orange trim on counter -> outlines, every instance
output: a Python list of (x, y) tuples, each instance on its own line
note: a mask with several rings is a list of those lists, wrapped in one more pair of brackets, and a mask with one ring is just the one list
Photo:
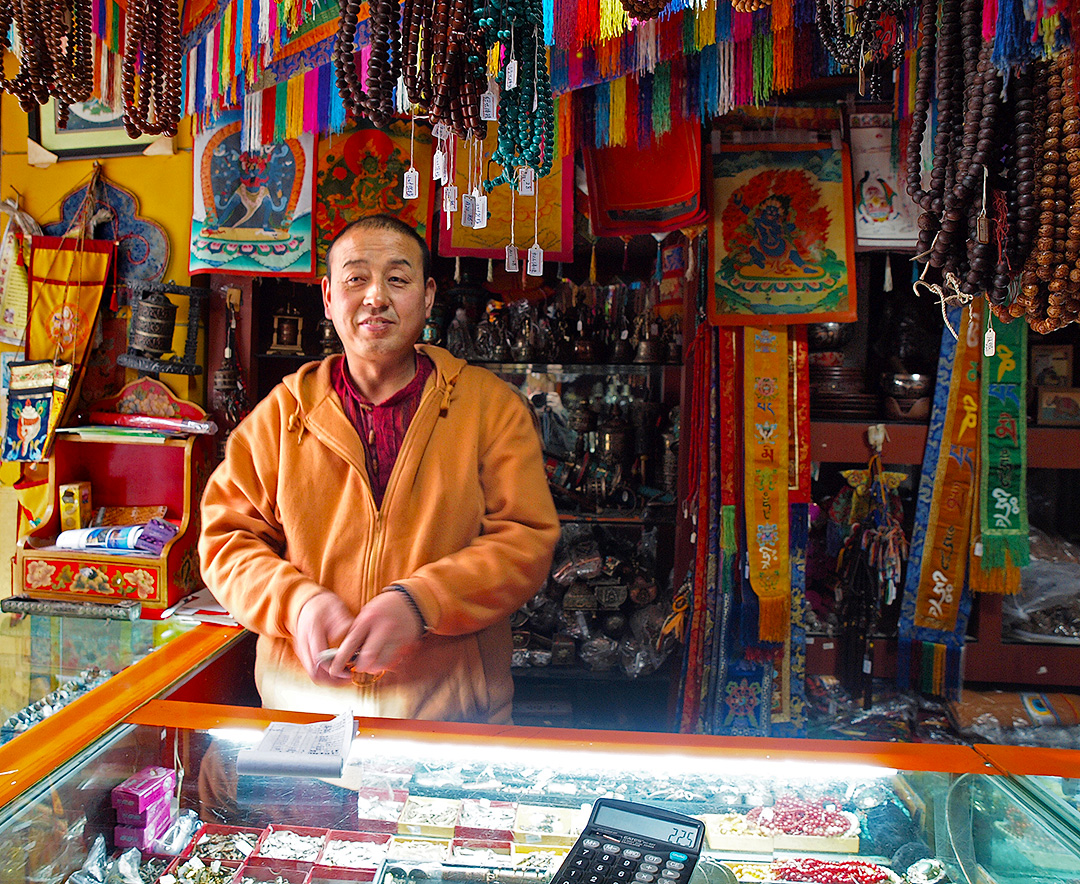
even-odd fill
[(79, 698), (0, 748), (0, 806), (3, 806), (77, 754), (143, 704), (209, 662), (218, 654), (240, 639), (246, 632), (241, 628), (199, 624), (121, 671), (99, 687)]
[(1013, 775), (1038, 776), (1056, 776), (1074, 779), (1080, 778), (1080, 750), (1040, 747), (975, 744), (973, 748), (984, 757), (1000, 771)]
[[(676, 753), (690, 755), (768, 760), (863, 764), (909, 771), (994, 774), (998, 772), (986, 759), (967, 746), (933, 744), (720, 737), (663, 733), (589, 730), (452, 723), (396, 719), (357, 718), (358, 737), (370, 736), (423, 742), (486, 745), (497, 742), (509, 747), (634, 753), (661, 755)], [(272, 721), (304, 722), (327, 720), (333, 716), (204, 704), (189, 704), (166, 700), (149, 701), (126, 719), (129, 723), (200, 730), (222, 727), (262, 726)]]

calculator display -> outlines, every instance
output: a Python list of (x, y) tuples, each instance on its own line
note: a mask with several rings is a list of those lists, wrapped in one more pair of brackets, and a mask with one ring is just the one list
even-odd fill
[(646, 837), (684, 848), (696, 849), (699, 830), (695, 827), (642, 814), (635, 813), (607, 805), (601, 805), (597, 808), (593, 824)]

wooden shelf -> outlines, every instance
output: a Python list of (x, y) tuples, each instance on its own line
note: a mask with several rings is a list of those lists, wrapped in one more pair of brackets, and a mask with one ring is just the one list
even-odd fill
[[(837, 675), (839, 670), (838, 664), (839, 652), (839, 640), (836, 636), (820, 635), (812, 635), (806, 637), (806, 673), (812, 674)], [(873, 677), (894, 678), (897, 670), (897, 641), (895, 637), (878, 637), (874, 639), (873, 662)]]
[[(871, 454), (866, 435), (867, 427), (876, 422), (870, 420), (854, 422), (828, 421), (814, 421), (811, 425), (811, 460), (821, 462), (844, 463), (865, 463)], [(1029, 468), (1066, 469), (1080, 469), (1080, 427), (1042, 427), (1032, 426), (1027, 429)], [(927, 424), (919, 423), (886, 423), (888, 438), (883, 448), (884, 463), (918, 465), (922, 463), (928, 430)]]
[(1068, 645), (1006, 642), (1002, 640), (1002, 596), (986, 593), (978, 596), (978, 638), (967, 640), (964, 652), (964, 682), (1002, 683), (1037, 686), (1068, 687), (1080, 687), (1080, 668), (1076, 665), (1080, 657), (1080, 647)]

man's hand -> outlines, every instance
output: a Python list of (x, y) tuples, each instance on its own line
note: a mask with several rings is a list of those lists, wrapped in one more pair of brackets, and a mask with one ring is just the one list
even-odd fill
[(349, 677), (346, 667), (351, 659), (354, 671), (376, 674), (394, 667), (422, 637), (423, 631), (416, 615), (402, 592), (388, 591), (380, 594), (366, 604), (355, 618), (340, 644), (339, 652), (329, 667), (329, 675)]
[(320, 652), (343, 643), (342, 639), (354, 624), (353, 614), (339, 597), (327, 591), (312, 597), (301, 608), (297, 618), (296, 633), (293, 639), (294, 650), (308, 675), (317, 684), (335, 686), (350, 683), (350, 674), (342, 668), (338, 674), (331, 674), (317, 659)]

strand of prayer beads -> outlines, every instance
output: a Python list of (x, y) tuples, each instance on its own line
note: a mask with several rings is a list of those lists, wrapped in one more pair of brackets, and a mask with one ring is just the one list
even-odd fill
[(0, 76), (0, 88), (18, 98), (21, 108), (27, 112), (55, 97), (59, 124), (62, 129), (66, 126), (69, 105), (90, 98), (93, 86), (91, 19), (93, 5), (87, 0), (21, 0), (3, 0), (0, 4), (0, 46), (5, 50), (13, 49), (9, 35), (14, 24), (20, 49), (18, 74), (10, 79)]
[(128, 136), (133, 138), (145, 134), (175, 136), (181, 114), (180, 49), (180, 28), (175, 0), (132, 0), (128, 5), (122, 69), (123, 123)]
[(337, 86), (347, 113), (353, 116), (365, 115), (378, 128), (386, 128), (395, 111), (394, 90), (401, 72), (401, 56), (399, 42), (399, 28), (400, 10), (398, 0), (374, 0), (369, 4), (370, 46), (366, 91), (361, 87), (356, 57), (359, 47), (356, 43), (360, 6), (359, 0), (339, 0), (339, 26), (333, 54)]

